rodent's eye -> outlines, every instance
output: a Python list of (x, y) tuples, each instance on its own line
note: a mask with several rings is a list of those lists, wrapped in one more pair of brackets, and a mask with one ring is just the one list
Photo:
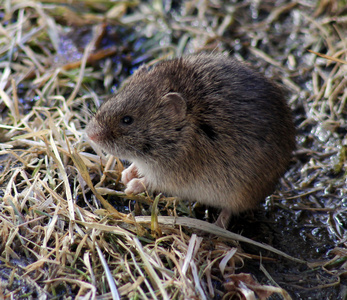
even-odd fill
[(121, 120), (122, 123), (126, 125), (129, 125), (133, 123), (134, 119), (130, 116), (124, 116)]

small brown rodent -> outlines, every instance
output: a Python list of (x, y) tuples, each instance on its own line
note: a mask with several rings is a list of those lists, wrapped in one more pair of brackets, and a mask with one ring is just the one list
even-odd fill
[(90, 139), (106, 151), (116, 156), (131, 161), (132, 165), (122, 173), (122, 182), (127, 185), (125, 192), (129, 194), (136, 194), (145, 190), (162, 192), (188, 200), (199, 202), (223, 209), (216, 223), (221, 226), (226, 226), (231, 215), (253, 208), (263, 199), (272, 192), (276, 183), (285, 170), (290, 160), (292, 151), (295, 147), (295, 132), (291, 114), (280, 89), (271, 81), (242, 63), (222, 55), (206, 54), (198, 54), (160, 62), (152, 68), (141, 67), (126, 83), (118, 93), (107, 100), (100, 108), (87, 127), (86, 131)]

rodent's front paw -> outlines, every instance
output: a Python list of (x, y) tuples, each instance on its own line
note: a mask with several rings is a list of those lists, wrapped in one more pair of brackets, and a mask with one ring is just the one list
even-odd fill
[(127, 169), (123, 170), (121, 177), (121, 182), (122, 180), (123, 184), (128, 185), (128, 184), (132, 179), (137, 178), (138, 178), (138, 170), (135, 164), (133, 162)]
[(133, 194), (138, 194), (145, 191), (146, 189), (146, 182), (145, 178), (139, 178), (141, 179), (136, 178), (134, 179), (132, 179), (127, 185), (127, 187), (124, 192), (128, 195)]

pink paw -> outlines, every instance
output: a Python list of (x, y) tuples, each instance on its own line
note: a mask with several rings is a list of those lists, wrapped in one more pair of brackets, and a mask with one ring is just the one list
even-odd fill
[(146, 189), (146, 182), (145, 178), (139, 178), (141, 179), (135, 178), (128, 182), (127, 187), (125, 190), (126, 195), (133, 194), (135, 195), (145, 191)]
[(121, 182), (122, 180), (123, 184), (127, 185), (132, 179), (137, 178), (139, 177), (138, 170), (134, 163), (127, 168), (128, 169), (123, 170), (121, 177)]

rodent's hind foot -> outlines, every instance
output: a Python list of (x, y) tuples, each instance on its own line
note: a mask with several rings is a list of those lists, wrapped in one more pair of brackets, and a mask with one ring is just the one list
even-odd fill
[(216, 225), (222, 228), (227, 229), (228, 226), (232, 215), (232, 210), (225, 208), (223, 208), (219, 215), (217, 221), (216, 219), (215, 225)]
[(133, 194), (135, 195), (145, 191), (146, 190), (147, 182), (145, 178), (135, 178), (131, 180), (128, 182), (127, 187), (124, 192), (128, 195)]
[(129, 167), (124, 170), (123, 171), (121, 175), (121, 182), (122, 180), (123, 184), (128, 185), (128, 184), (132, 179), (137, 178), (139, 177), (138, 170), (135, 164), (133, 162)]

